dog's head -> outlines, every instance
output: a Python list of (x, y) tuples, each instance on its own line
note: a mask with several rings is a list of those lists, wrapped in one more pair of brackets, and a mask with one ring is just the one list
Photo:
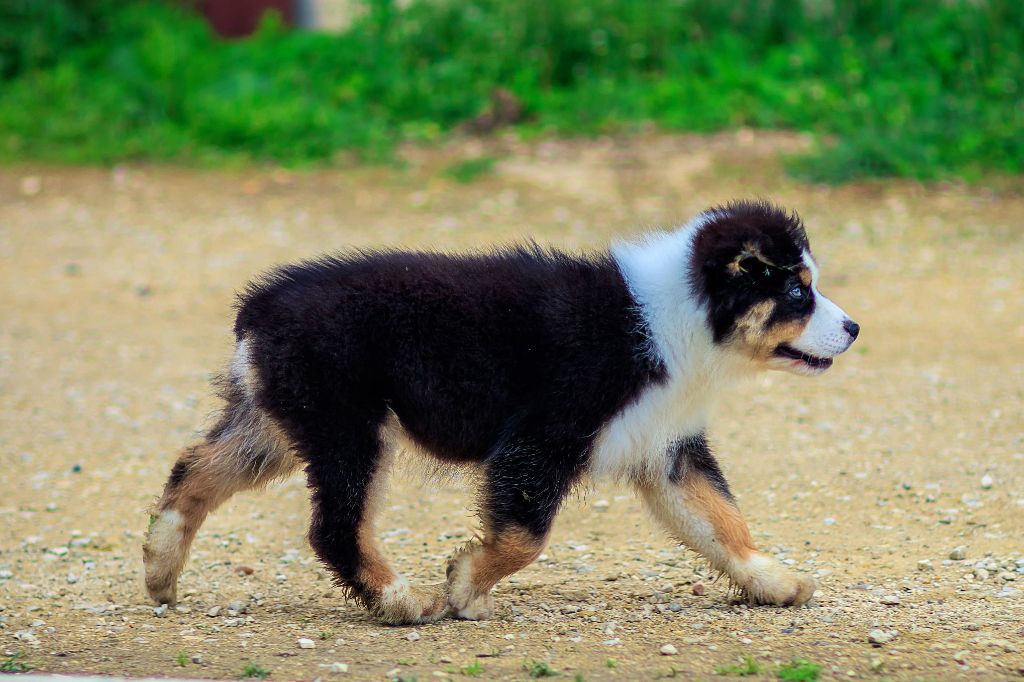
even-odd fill
[(738, 353), (762, 367), (807, 375), (821, 374), (831, 366), (833, 358), (848, 349), (858, 334), (860, 328), (840, 308), (817, 290), (818, 268), (811, 255), (805, 230), (798, 216), (765, 202), (740, 202), (707, 211), (700, 216), (701, 225), (694, 236), (692, 282), (706, 308), (714, 340), (724, 351)]

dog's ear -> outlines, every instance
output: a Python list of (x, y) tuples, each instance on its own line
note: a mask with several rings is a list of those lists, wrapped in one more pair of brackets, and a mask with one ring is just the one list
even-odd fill
[(729, 274), (736, 277), (746, 275), (755, 279), (759, 279), (770, 276), (774, 264), (764, 256), (762, 251), (755, 242), (745, 242), (740, 250), (731, 261), (727, 263), (726, 269)]

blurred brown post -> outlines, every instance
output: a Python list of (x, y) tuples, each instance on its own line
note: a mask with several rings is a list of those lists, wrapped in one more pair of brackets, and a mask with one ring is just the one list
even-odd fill
[(294, 25), (296, 17), (296, 0), (202, 0), (199, 4), (200, 9), (217, 33), (222, 37), (235, 38), (248, 36), (256, 30), (264, 13), (271, 10), (277, 11), (287, 25)]

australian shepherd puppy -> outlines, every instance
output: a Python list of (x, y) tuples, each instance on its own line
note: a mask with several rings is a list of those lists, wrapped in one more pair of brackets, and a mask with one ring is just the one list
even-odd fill
[[(800, 218), (765, 202), (741, 202), (707, 210), (681, 229), (611, 246), (610, 251), (582, 257), (532, 246), (471, 255), (391, 251), (347, 254), (286, 266), (255, 282), (242, 294), (234, 330), (237, 344), (223, 381), (224, 413), (202, 442), (185, 449), (173, 468), (154, 512), (144, 550), (146, 588), (156, 603), (172, 603), (190, 545), (207, 514), (239, 490), (259, 487), (302, 466), (312, 493), (311, 546), (344, 587), (385, 623), (425, 623), (450, 615), (479, 620), (493, 615), (493, 585), (538, 558), (563, 499), (584, 478), (606, 476), (630, 482), (655, 517), (676, 539), (701, 554), (753, 604), (801, 605), (813, 597), (815, 582), (758, 551), (704, 435), (711, 405), (735, 380), (769, 368), (810, 376), (825, 372), (858, 335), (858, 325), (818, 290), (818, 271)], [(428, 453), (445, 464), (475, 466), (480, 472), (481, 534), (449, 559), (445, 583), (413, 586), (394, 571), (379, 549), (374, 528), (392, 461), (408, 448)]]

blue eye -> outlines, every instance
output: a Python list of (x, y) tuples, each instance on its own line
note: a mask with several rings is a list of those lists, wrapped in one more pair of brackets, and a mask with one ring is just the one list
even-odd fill
[(801, 285), (797, 285), (790, 289), (788, 293), (789, 297), (795, 300), (803, 300), (806, 295), (806, 288)]

